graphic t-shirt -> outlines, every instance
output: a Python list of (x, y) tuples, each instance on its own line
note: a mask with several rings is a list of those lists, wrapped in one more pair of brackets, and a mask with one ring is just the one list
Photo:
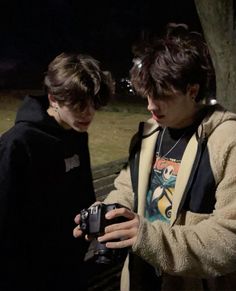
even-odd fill
[(191, 129), (173, 129), (165, 128), (167, 129), (162, 129), (158, 137), (156, 147), (156, 153), (154, 159), (153, 166), (150, 178), (149, 187), (146, 198), (146, 202), (145, 217), (150, 221), (161, 220), (169, 223), (171, 218), (172, 202), (174, 194), (176, 181), (183, 153), (190, 138), (191, 134)]

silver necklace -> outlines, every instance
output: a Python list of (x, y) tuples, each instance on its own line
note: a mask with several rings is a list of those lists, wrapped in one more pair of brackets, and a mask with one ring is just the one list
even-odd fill
[(162, 132), (159, 145), (158, 154), (159, 158), (162, 158), (168, 155), (178, 144), (184, 136), (185, 135), (185, 131), (181, 136), (176, 142), (165, 154), (161, 155), (160, 152), (163, 140), (163, 137), (166, 130), (166, 127), (165, 127)]

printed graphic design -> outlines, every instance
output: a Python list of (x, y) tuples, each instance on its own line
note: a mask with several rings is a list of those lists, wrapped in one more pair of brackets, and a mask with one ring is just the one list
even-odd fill
[(166, 158), (164, 157), (160, 159), (157, 155), (153, 168), (150, 184), (150, 188), (147, 194), (146, 203), (146, 211), (145, 215), (150, 221), (154, 221), (158, 219), (169, 223), (171, 217), (172, 203), (177, 174), (180, 166), (180, 161)]
[(79, 167), (80, 165), (80, 160), (78, 155), (76, 154), (64, 160), (65, 162), (65, 171), (68, 172), (74, 168)]

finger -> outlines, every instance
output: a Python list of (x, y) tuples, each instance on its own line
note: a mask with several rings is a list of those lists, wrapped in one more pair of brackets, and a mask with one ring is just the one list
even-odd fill
[(135, 238), (129, 238), (131, 239), (124, 240), (113, 242), (107, 242), (106, 245), (107, 248), (116, 249), (124, 248), (129, 247), (130, 247), (134, 244)]
[(134, 236), (136, 236), (136, 232), (135, 229), (131, 229), (125, 230), (121, 229), (123, 230), (114, 231), (110, 233), (107, 233), (102, 236), (98, 237), (98, 241), (101, 242), (109, 242), (115, 240), (121, 240), (132, 238)]
[(75, 223), (78, 224), (80, 223), (80, 214), (76, 215), (76, 217), (74, 219)]
[(82, 236), (83, 234), (83, 232), (81, 230), (79, 224), (78, 226), (74, 228), (73, 232), (73, 236), (76, 238)]
[(120, 230), (122, 230), (134, 228), (138, 228), (139, 222), (138, 220), (129, 220), (129, 221), (118, 223), (112, 224), (106, 227), (105, 229), (105, 233), (108, 233)]
[(112, 219), (116, 217), (123, 216), (130, 220), (134, 218), (135, 217), (135, 213), (126, 208), (118, 208), (113, 210), (112, 210), (108, 212), (105, 216), (107, 219)]

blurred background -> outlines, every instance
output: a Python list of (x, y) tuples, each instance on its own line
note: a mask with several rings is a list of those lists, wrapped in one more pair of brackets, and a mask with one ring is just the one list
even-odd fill
[(0, 52), (0, 89), (15, 88), (40, 88), (43, 76), (49, 62), (58, 54), (63, 51), (71, 51), (76, 50), (90, 54), (101, 61), (105, 68), (110, 69), (117, 80), (127, 75), (132, 63), (132, 45), (141, 39), (145, 39), (152, 34), (158, 34), (168, 22), (185, 22), (194, 30), (202, 30), (193, 0), (181, 0), (177, 1), (171, 0), (105, 0), (95, 1), (89, 0), (83, 1), (77, 0), (1, 0), (0, 7), (0, 35), (1, 39)]
[(201, 31), (201, 27), (193, 0), (115, 0), (86, 1), (76, 0), (0, 0), (0, 36), (1, 40), (0, 49), (0, 134), (13, 125), (17, 108), (20, 106), (23, 96), (27, 94), (41, 94), (44, 75), (48, 64), (54, 57), (63, 51), (78, 51), (89, 54), (101, 61), (103, 68), (111, 71), (116, 82), (116, 92), (115, 99), (103, 110), (98, 112), (90, 129), (90, 142), (92, 165), (97, 165), (128, 156), (129, 140), (137, 130), (139, 121), (150, 118), (146, 108), (146, 101), (132, 94), (129, 90), (127, 80), (133, 59), (132, 48), (139, 41), (148, 39), (151, 35), (158, 35), (168, 22), (182, 22), (187, 24), (194, 30)]

